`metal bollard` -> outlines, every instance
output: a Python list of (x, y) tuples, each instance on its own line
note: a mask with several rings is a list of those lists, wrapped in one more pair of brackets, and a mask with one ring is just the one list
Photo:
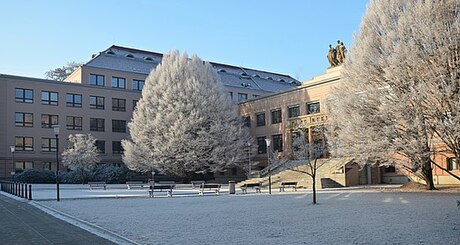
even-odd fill
[(234, 194), (236, 193), (235, 188), (235, 181), (229, 181), (229, 194)]
[(32, 200), (32, 186), (33, 185), (29, 184), (29, 193), (28, 200)]
[(24, 190), (25, 188), (24, 192), (25, 192), (24, 198), (27, 198), (28, 196), (28, 192), (27, 183), (24, 184)]

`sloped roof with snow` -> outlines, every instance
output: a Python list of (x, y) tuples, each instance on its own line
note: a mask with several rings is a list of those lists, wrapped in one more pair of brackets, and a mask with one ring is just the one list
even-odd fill
[[(299, 81), (288, 75), (281, 74), (258, 70), (230, 65), (211, 62), (210, 63), (216, 70), (225, 86), (236, 87), (241, 87), (247, 89), (261, 90), (268, 92), (278, 92), (288, 90), (301, 84)], [(97, 54), (93, 55), (92, 59), (83, 66), (85, 66), (137, 73), (148, 75), (161, 61), (163, 54), (113, 45), (109, 48)]]

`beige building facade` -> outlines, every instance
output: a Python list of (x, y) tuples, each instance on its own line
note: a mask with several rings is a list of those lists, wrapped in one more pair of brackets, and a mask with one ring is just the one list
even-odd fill
[[(127, 123), (131, 118), (135, 104), (141, 95), (140, 91), (98, 87), (82, 84), (75, 84), (32, 78), (4, 75), (0, 75), (0, 116), (2, 123), (0, 130), (0, 178), (8, 180), (12, 171), (20, 171), (31, 168), (56, 170), (56, 145), (54, 132), (51, 126), (57, 124), (61, 125), (59, 151), (61, 153), (67, 146), (66, 139), (69, 134), (83, 134), (90, 133), (98, 140), (97, 144), (100, 151), (101, 162), (120, 164), (122, 151), (120, 142), (129, 136), (127, 128)], [(11, 145), (15, 148), (14, 155), (14, 165), (12, 161), (13, 154), (10, 149)]]
[[(304, 82), (300, 86), (287, 91), (247, 101), (240, 104), (240, 109), (242, 116), (247, 117), (250, 122), (250, 132), (257, 140), (258, 154), (255, 158), (260, 164), (253, 169), (267, 171), (267, 156), (265, 139), (271, 139), (272, 150), (278, 151), (279, 158), (289, 158), (289, 154), (292, 153), (292, 138), (299, 130), (308, 133), (308, 141), (325, 144), (325, 140), (321, 133), (321, 128), (328, 120), (327, 105), (332, 89), (341, 83), (341, 65), (328, 69), (326, 73)], [(400, 169), (391, 166), (387, 167), (375, 167), (367, 166), (360, 169), (351, 159), (335, 160), (325, 160), (326, 169), (321, 169), (320, 174), (325, 178), (331, 179), (343, 186), (363, 184), (398, 183), (405, 183), (409, 181), (421, 181), (420, 179)], [(442, 166), (450, 170), (460, 177), (460, 167), (456, 159), (448, 155), (437, 155), (435, 161)], [(433, 172), (435, 184), (460, 184), (457, 180), (441, 169), (433, 165)], [(292, 171), (291, 174), (283, 173), (279, 175), (292, 181), (297, 179), (289, 179), (296, 174)]]

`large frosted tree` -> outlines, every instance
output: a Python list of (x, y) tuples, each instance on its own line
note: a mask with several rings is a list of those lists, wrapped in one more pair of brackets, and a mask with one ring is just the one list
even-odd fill
[(369, 4), (358, 34), (343, 69), (343, 85), (336, 90), (331, 101), (331, 124), (329, 130), (329, 142), (333, 155), (354, 155), (359, 163), (387, 164), (394, 163), (419, 176), (426, 181), (428, 189), (434, 189), (431, 164), (438, 164), (433, 161), (435, 154), (446, 154), (446, 150), (439, 146), (447, 144), (448, 150), (459, 156), (460, 122), (458, 114), (459, 97), (460, 17), (460, 2), (456, 0), (372, 0)]
[(132, 140), (124, 140), (122, 144), (125, 150), (123, 160), (131, 170), (146, 171), (153, 168), (166, 174), (184, 176), (190, 173), (198, 173), (222, 171), (228, 167), (243, 164), (247, 159), (246, 153), (247, 143), (251, 140), (248, 130), (244, 127), (236, 105), (231, 102), (218, 75), (209, 63), (204, 62), (196, 56), (188, 57), (186, 53), (181, 55), (177, 50), (164, 55), (160, 65), (148, 76), (140, 99), (133, 114), (133, 118), (128, 125)]

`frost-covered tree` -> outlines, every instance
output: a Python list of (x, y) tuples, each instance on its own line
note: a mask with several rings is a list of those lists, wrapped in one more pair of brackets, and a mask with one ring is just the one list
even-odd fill
[(76, 134), (74, 135), (70, 134), (68, 138), (68, 142), (69, 146), (62, 154), (63, 158), (63, 165), (69, 167), (71, 170), (79, 172), (82, 184), (84, 183), (85, 179), (85, 173), (90, 170), (99, 161), (97, 148), (95, 144), (96, 139), (92, 135), (88, 134)]
[(50, 70), (45, 73), (45, 78), (58, 81), (63, 81), (71, 74), (80, 66), (82, 65), (82, 63), (74, 62), (68, 62), (67, 65), (64, 66), (60, 68), (60, 67)]
[(204, 62), (196, 56), (189, 58), (185, 53), (180, 55), (178, 51), (173, 51), (163, 56), (162, 62), (147, 78), (141, 97), (133, 114), (133, 118), (128, 126), (130, 130), (131, 140), (124, 140), (122, 144), (125, 150), (123, 160), (130, 169), (144, 171), (151, 167), (166, 174), (184, 176), (193, 172), (212, 172), (221, 171), (228, 167), (247, 163), (247, 157), (245, 153), (247, 142), (251, 141), (248, 130), (244, 127), (236, 106), (229, 99), (217, 74), (210, 64)]
[[(324, 146), (322, 142), (308, 142), (308, 134), (301, 130), (293, 137), (292, 150), (292, 159), (298, 161), (302, 161), (302, 164), (308, 167), (306, 171), (295, 168), (288, 168), (288, 169), (308, 175), (312, 180), (312, 193), (313, 191), (312, 200), (312, 204), (317, 204), (316, 183), (317, 169), (322, 166), (317, 163), (317, 160), (323, 156), (324, 150)], [(315, 130), (320, 130), (322, 131), (322, 127), (316, 127)], [(323, 132), (315, 132), (320, 134), (323, 135)]]
[(427, 184), (427, 189), (434, 189), (431, 163), (436, 164), (433, 160), (434, 155), (440, 153), (440, 143), (452, 143), (447, 145), (451, 151), (458, 155), (459, 124), (460, 120), (455, 119), (458, 114), (458, 104), (459, 72), (460, 2), (456, 0), (374, 0), (369, 3), (367, 11), (343, 69), (343, 85), (335, 91), (330, 109), (331, 118), (329, 143), (334, 156), (353, 155), (359, 163), (391, 164), (395, 163), (423, 178)]

